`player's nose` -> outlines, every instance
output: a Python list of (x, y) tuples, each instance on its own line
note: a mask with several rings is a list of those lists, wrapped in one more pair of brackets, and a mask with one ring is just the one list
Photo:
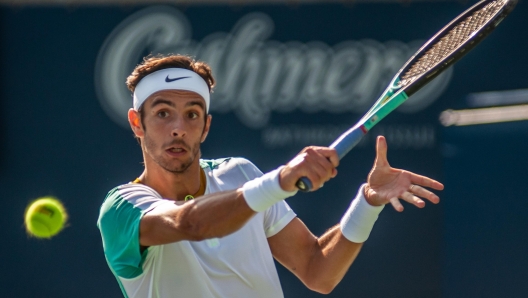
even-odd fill
[(174, 137), (184, 137), (186, 134), (185, 121), (184, 123), (183, 119), (179, 119), (174, 121), (172, 127), (171, 131), (171, 135)]

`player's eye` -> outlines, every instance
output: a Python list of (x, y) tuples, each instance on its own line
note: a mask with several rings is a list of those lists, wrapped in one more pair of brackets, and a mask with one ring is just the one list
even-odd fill
[(194, 112), (189, 112), (188, 116), (190, 119), (194, 119), (198, 118), (199, 114), (198, 116), (198, 113)]
[(169, 113), (166, 111), (161, 111), (157, 113), (157, 116), (161, 118), (165, 118), (169, 116)]

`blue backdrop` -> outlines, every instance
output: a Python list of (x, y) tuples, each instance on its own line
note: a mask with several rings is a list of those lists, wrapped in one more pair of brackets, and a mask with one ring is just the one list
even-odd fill
[[(2, 227), (2, 269), (0, 273), (0, 297), (121, 297), (120, 290), (105, 261), (96, 222), (100, 205), (108, 189), (133, 179), (142, 172), (140, 147), (122, 121), (130, 95), (122, 96), (125, 76), (143, 55), (153, 52), (183, 52), (211, 61), (219, 84), (212, 100), (213, 127), (202, 149), (203, 157), (246, 156), (265, 172), (287, 161), (308, 144), (327, 145), (348, 126), (357, 121), (414, 49), (467, 7), (469, 3), (439, 2), (431, 3), (380, 3), (240, 6), (78, 7), (0, 8), (1, 51), (0, 152), (0, 195), (6, 211), (0, 220)], [(374, 158), (374, 140), (377, 133), (387, 136), (391, 164), (446, 182), (446, 191), (440, 194), (443, 201), (420, 210), (408, 205), (402, 215), (386, 207), (361, 253), (331, 297), (471, 297), (524, 296), (528, 291), (518, 276), (526, 276), (526, 259), (521, 255), (528, 245), (521, 227), (528, 222), (522, 218), (525, 170), (526, 125), (439, 129), (438, 114), (446, 108), (467, 108), (466, 96), (471, 93), (526, 88), (527, 43), (526, 36), (528, 6), (522, 1), (513, 13), (487, 40), (413, 101), (384, 120), (341, 163), (338, 177), (316, 193), (297, 195), (287, 201), (316, 235), (337, 223), (360, 185), (365, 180)], [(28, 202), (43, 195), (55, 195), (65, 203), (70, 215), (69, 226), (52, 240), (36, 240), (25, 235), (22, 216)], [(286, 297), (319, 297), (305, 288), (291, 273), (277, 265)]]

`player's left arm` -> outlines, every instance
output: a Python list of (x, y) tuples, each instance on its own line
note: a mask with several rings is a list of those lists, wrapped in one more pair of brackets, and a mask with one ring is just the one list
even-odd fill
[(347, 240), (340, 231), (339, 225), (336, 225), (319, 238), (312, 234), (309, 230), (299, 218), (294, 218), (291, 222), (278, 233), (267, 239), (273, 255), (275, 259), (294, 274), (311, 290), (324, 294), (330, 293), (333, 289), (341, 280), (350, 266), (357, 256), (362, 246), (362, 243), (355, 243)]
[[(296, 218), (278, 233), (267, 239), (275, 259), (291, 271), (310, 289), (322, 293), (329, 293), (341, 280), (357, 256), (372, 226), (357, 239), (357, 229), (361, 230), (361, 223), (363, 214), (353, 213), (350, 208), (345, 215), (346, 221), (345, 226), (339, 225), (335, 226), (319, 237), (313, 235), (300, 219)], [(423, 187), (427, 187), (439, 190), (443, 189), (443, 185), (435, 180), (403, 170), (391, 168), (387, 160), (387, 145), (383, 137), (378, 137), (376, 150), (377, 154), (373, 168), (369, 174), (367, 183), (355, 200), (360, 200), (353, 209), (357, 210), (361, 209), (372, 212), (377, 219), (376, 206), (382, 206), (389, 203), (398, 211), (403, 211), (403, 207), (399, 200), (401, 199), (420, 208), (425, 206), (424, 198), (435, 204), (439, 202), (438, 196)], [(350, 222), (354, 225), (350, 230)]]

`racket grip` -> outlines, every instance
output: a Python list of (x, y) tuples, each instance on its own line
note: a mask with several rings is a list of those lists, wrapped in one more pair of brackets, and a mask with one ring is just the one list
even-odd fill
[(350, 129), (344, 133), (335, 141), (328, 147), (333, 148), (337, 151), (340, 160), (353, 148), (360, 142), (363, 137), (368, 131), (363, 125), (355, 127)]
[[(329, 147), (336, 149), (339, 159), (341, 159), (354, 147), (360, 142), (363, 136), (367, 133), (367, 129), (363, 125), (357, 126), (350, 129), (344, 133), (335, 141)], [(296, 186), (300, 191), (304, 192), (308, 192), (312, 190), (313, 186), (312, 182), (306, 177), (302, 177), (297, 181)]]
[(306, 177), (302, 177), (297, 181), (296, 185), (299, 190), (303, 192), (310, 192), (313, 187), (313, 186), (310, 180)]

